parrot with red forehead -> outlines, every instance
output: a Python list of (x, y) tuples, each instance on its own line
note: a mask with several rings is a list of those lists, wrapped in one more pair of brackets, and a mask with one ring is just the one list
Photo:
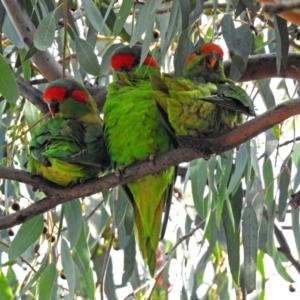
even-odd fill
[[(141, 64), (141, 47), (137, 46), (122, 46), (112, 55), (110, 63), (114, 73), (114, 81), (107, 86), (108, 93), (104, 107), (104, 121), (105, 135), (108, 149), (113, 166), (117, 173), (124, 168), (136, 162), (148, 159), (152, 159), (157, 155), (167, 152), (174, 148), (174, 142), (161, 121), (153, 95), (149, 78), (149, 74), (159, 74), (159, 67), (153, 57), (149, 53)], [(134, 217), (134, 234), (143, 258), (149, 269), (150, 275), (154, 275), (156, 264), (156, 251), (159, 241), (163, 237), (166, 227), (171, 201), (173, 184), (176, 176), (176, 167), (170, 167), (160, 172), (142, 177), (122, 186), (132, 206)], [(165, 211), (163, 225), (162, 220), (163, 209)]]
[(184, 77), (191, 80), (197, 84), (213, 83), (217, 88), (217, 92), (213, 93), (210, 97), (206, 97), (198, 100), (203, 100), (208, 101), (218, 106), (222, 107), (221, 116), (222, 120), (222, 124), (229, 128), (231, 128), (243, 122), (243, 118), (241, 113), (252, 116), (255, 116), (254, 106), (248, 94), (239, 86), (235, 85), (234, 81), (226, 77), (224, 70), (223, 57), (224, 53), (222, 49), (219, 45), (212, 43), (208, 43), (201, 46), (189, 56), (186, 62), (184, 70)]
[(44, 101), (48, 104), (51, 113), (53, 117), (35, 130), (29, 145), (29, 154), (27, 166), (28, 170), (34, 175), (39, 175), (50, 181), (62, 186), (66, 186), (80, 182), (86, 179), (102, 175), (110, 168), (110, 160), (106, 148), (103, 131), (103, 122), (99, 115), (95, 102), (84, 86), (73, 80), (67, 79), (61, 79), (52, 82), (48, 85), (43, 94)]

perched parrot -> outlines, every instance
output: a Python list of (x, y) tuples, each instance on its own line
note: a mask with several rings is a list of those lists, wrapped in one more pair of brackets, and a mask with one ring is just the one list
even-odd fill
[(66, 79), (61, 79), (51, 82), (45, 90), (43, 96), (44, 100), (48, 105), (53, 118), (44, 123), (35, 130), (29, 145), (29, 149), (30, 153), (28, 159), (27, 167), (30, 172), (35, 175), (39, 175), (50, 181), (62, 186), (71, 185), (83, 180), (101, 175), (110, 168), (110, 160), (106, 148), (103, 131), (103, 122), (99, 116), (95, 102), (84, 86), (72, 80)]
[(193, 81), (193, 82), (198, 84), (211, 83), (215, 84), (217, 88), (217, 92), (212, 94), (210, 97), (201, 98), (201, 100), (208, 101), (217, 105), (223, 107), (221, 115), (222, 120), (221, 124), (229, 128), (231, 128), (238, 124), (242, 123), (243, 119), (241, 113), (252, 116), (256, 116), (252, 101), (246, 92), (240, 87), (236, 85), (234, 81), (226, 77), (224, 72), (223, 55), (224, 54), (222, 49), (219, 45), (212, 43), (208, 43), (203, 45), (188, 57), (184, 70), (184, 77)]
[[(121, 46), (111, 58), (110, 64), (114, 72), (114, 81), (107, 86), (108, 92), (104, 108), (104, 131), (111, 160), (116, 173), (123, 168), (141, 160), (152, 159), (157, 155), (167, 152), (175, 147), (172, 140), (161, 121), (153, 95), (149, 78), (149, 74), (159, 74), (159, 68), (153, 57), (149, 53), (140, 66), (141, 47), (137, 46)], [(146, 176), (127, 184), (123, 188), (133, 208), (134, 218), (134, 232), (143, 258), (149, 269), (150, 275), (154, 275), (156, 264), (156, 251), (159, 241), (163, 237), (166, 227), (171, 201), (173, 184), (176, 176), (176, 167), (171, 167), (163, 171)], [(165, 210), (164, 221), (161, 227), (161, 221), (164, 208)]]
[(216, 86), (210, 83), (197, 85), (191, 81), (187, 79), (179, 77), (172, 77), (166, 74), (150, 74), (152, 88), (154, 92), (154, 96), (166, 127), (170, 126), (176, 137), (177, 136), (204, 136), (213, 135), (217, 133), (221, 130), (220, 126), (221, 122), (221, 110), (216, 109), (216, 105), (206, 101), (194, 100), (203, 97), (208, 97), (217, 90)]

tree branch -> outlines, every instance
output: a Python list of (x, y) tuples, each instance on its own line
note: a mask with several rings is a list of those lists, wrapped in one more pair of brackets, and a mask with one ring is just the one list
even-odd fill
[[(1, 0), (20, 38), (23, 42), (25, 48), (28, 49), (33, 45), (34, 38), (36, 33), (36, 29), (31, 20), (26, 10), (19, 0)], [(36, 65), (39, 70), (48, 81), (52, 81), (61, 78), (62, 74), (62, 67), (48, 51), (43, 51), (37, 50), (35, 54), (31, 58), (32, 62)]]
[(33, 186), (33, 188), (42, 190), (47, 196), (43, 199), (35, 203), (24, 209), (10, 215), (0, 218), (0, 229), (8, 228), (24, 222), (29, 219), (39, 214), (46, 212), (59, 204), (66, 202), (79, 197), (84, 197), (123, 184), (127, 183), (143, 176), (161, 171), (171, 166), (201, 157), (207, 157), (215, 153), (220, 154), (227, 150), (232, 149), (238, 145), (248, 140), (290, 117), (295, 115), (300, 114), (300, 99), (286, 101), (263, 114), (220, 136), (202, 139), (192, 138), (188, 139), (188, 144), (170, 152), (157, 156), (154, 163), (151, 161), (146, 161), (140, 162), (126, 168), (122, 174), (122, 179), (117, 178), (113, 173), (99, 179), (92, 179), (80, 184), (70, 187), (63, 188), (47, 182), (39, 177), (32, 177), (28, 172), (1, 167), (0, 170), (0, 178), (15, 180)]
[(18, 88), (19, 88), (20, 95), (28, 100), (34, 105), (43, 113), (47, 113), (49, 110), (47, 105), (43, 100), (41, 91), (35, 88), (28, 83), (25, 82), (20, 79), (17, 79)]
[[(289, 53), (287, 59), (286, 68), (281, 68), (280, 73), (277, 73), (276, 64), (276, 53), (271, 53), (269, 54), (263, 54), (250, 56), (247, 64), (246, 69), (243, 75), (238, 81), (241, 82), (248, 81), (265, 79), (277, 77), (288, 78), (294, 79), (300, 81), (300, 72), (299, 68), (300, 64), (300, 55), (295, 53)], [(224, 62), (225, 70), (226, 75), (229, 76), (230, 68), (232, 62), (228, 60)]]

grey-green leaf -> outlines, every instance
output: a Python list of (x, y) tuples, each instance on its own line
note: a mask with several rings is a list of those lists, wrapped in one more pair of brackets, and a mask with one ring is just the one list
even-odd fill
[(131, 47), (137, 43), (141, 37), (144, 32), (151, 27), (153, 28), (155, 14), (156, 10), (159, 6), (161, 4), (161, 0), (154, 0), (152, 1), (146, 1), (145, 3), (140, 10), (138, 15), (137, 18), (136, 25), (132, 36), (130, 42), (130, 47)]
[(69, 293), (71, 296), (74, 292), (75, 288), (75, 269), (73, 259), (72, 261), (71, 251), (67, 243), (64, 238), (62, 238), (61, 243), (61, 259), (63, 267), (64, 273), (65, 273), (69, 288)]
[(64, 206), (64, 211), (65, 217), (68, 227), (68, 235), (70, 244), (70, 248), (73, 249), (77, 242), (80, 235), (82, 224), (82, 214), (80, 202), (77, 198), (76, 200), (70, 201), (63, 204)]
[(38, 286), (39, 296), (38, 300), (46, 300), (51, 299), (51, 295), (53, 288), (54, 283), (56, 275), (56, 268), (53, 262), (47, 266), (47, 267), (43, 272), (41, 276), (40, 281)]
[(23, 254), (31, 245), (35, 243), (42, 233), (43, 231), (44, 226), (43, 221), (43, 215), (39, 215), (35, 217), (22, 224), (22, 225), (17, 233), (10, 246), (8, 251), (9, 259), (11, 260), (16, 258)]
[(129, 14), (134, 3), (134, 0), (128, 0), (126, 1), (122, 1), (122, 3), (119, 11), (117, 15), (117, 18), (114, 25), (113, 32), (116, 37), (120, 32), (122, 29)]
[(48, 49), (52, 44), (54, 39), (55, 31), (55, 14), (56, 13), (52, 12), (43, 19), (40, 23), (37, 29), (36, 34), (34, 41), (34, 44), (36, 48), (42, 51), (44, 51)]
[(258, 237), (258, 224), (256, 214), (254, 208), (250, 206), (246, 206), (243, 216), (243, 224), (242, 228), (243, 234), (244, 258), (244, 279), (247, 293), (251, 293), (256, 287), (256, 265), (257, 259)]
[(287, 59), (289, 48), (289, 35), (287, 27), (287, 21), (278, 16), (279, 15), (274, 15), (274, 24), (276, 43), (276, 58), (277, 72), (279, 75), (282, 66), (284, 69), (286, 66)]
[(78, 37), (76, 37), (75, 44), (76, 48), (76, 52), (80, 65), (84, 71), (92, 75), (97, 76), (99, 75), (100, 71), (100, 66), (96, 55), (94, 52), (93, 48), (89, 43), (82, 39)]
[(278, 219), (283, 222), (288, 207), (287, 203), (289, 188), (291, 177), (291, 159), (288, 159), (288, 162), (284, 161), (281, 168), (281, 174), (279, 182), (279, 193), (278, 214)]
[(90, 265), (90, 253), (89, 248), (87, 242), (87, 237), (84, 226), (83, 222), (81, 222), (81, 228), (80, 235), (79, 237), (75, 248), (79, 258), (82, 266), (86, 273), (89, 269)]
[(11, 69), (7, 63), (4, 57), (0, 54), (0, 71), (1, 69), (0, 76), (0, 92), (4, 98), (5, 98), (10, 102), (16, 102), (19, 96), (19, 92), (18, 87)]
[(8, 283), (6, 278), (0, 268), (0, 284), (1, 296), (1, 300), (9, 300), (13, 299), (13, 293)]
[(103, 27), (104, 20), (98, 8), (95, 3), (91, 0), (84, 0), (83, 2), (82, 0), (82, 5), (90, 22), (91, 22), (92, 26), (100, 32), (102, 29), (102, 25)]

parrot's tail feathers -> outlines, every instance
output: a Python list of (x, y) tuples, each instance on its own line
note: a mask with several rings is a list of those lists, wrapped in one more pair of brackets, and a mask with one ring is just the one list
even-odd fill
[(167, 193), (166, 195), (164, 217), (162, 224), (160, 236), (160, 240), (162, 240), (164, 237), (167, 225), (168, 222), (171, 205), (172, 198), (173, 192), (173, 186), (175, 182), (177, 175), (178, 166), (174, 166), (175, 170), (173, 180), (173, 184), (170, 184), (166, 192)]

